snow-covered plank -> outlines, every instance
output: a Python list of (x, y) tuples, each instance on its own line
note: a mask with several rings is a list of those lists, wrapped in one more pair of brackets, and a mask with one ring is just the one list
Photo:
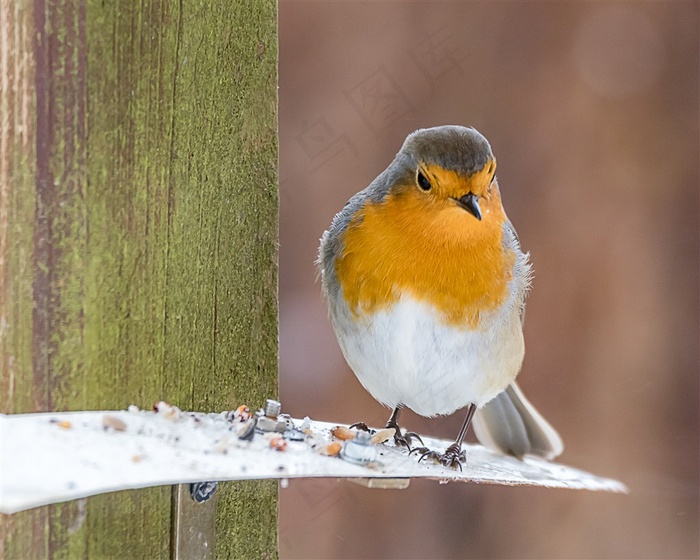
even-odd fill
[[(334, 438), (330, 432), (337, 424), (306, 420), (286, 419), (305, 432), (287, 430), (286, 436), (304, 439), (295, 441), (275, 432), (255, 433), (250, 441), (239, 438), (247, 432), (246, 415), (234, 419), (232, 414), (187, 413), (163, 404), (157, 412), (136, 410), (134, 406), (128, 411), (103, 411), (14, 415), (0, 415), (0, 512), (7, 513), (107, 492), (151, 486), (202, 481), (312, 477), (350, 478), (373, 487), (405, 487), (410, 478), (429, 478), (443, 482), (453, 481), (626, 492), (625, 486), (617, 481), (596, 476), (574, 468), (533, 458), (517, 459), (496, 454), (479, 445), (467, 445), (467, 463), (462, 471), (445, 468), (432, 462), (423, 461), (390, 443), (375, 444), (363, 449), (352, 443)], [(346, 459), (354, 450), (370, 455), (368, 464), (356, 464)], [(445, 449), (451, 442), (424, 437), (425, 444), (432, 449)], [(331, 456), (344, 446), (350, 446), (337, 456)], [(266, 429), (274, 429), (274, 422), (267, 422)]]

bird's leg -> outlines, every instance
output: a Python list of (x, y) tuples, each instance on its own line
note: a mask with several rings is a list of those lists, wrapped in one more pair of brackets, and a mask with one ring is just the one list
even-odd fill
[(397, 405), (394, 409), (389, 419), (386, 424), (385, 428), (392, 428), (395, 430), (394, 441), (397, 446), (404, 446), (411, 450), (411, 443), (413, 439), (419, 440), (422, 445), (423, 443), (421, 438), (416, 432), (408, 432), (402, 433), (398, 421), (398, 417), (403, 405)]
[(444, 466), (453, 468), (458, 467), (462, 471), (462, 466), (466, 460), (465, 453), (461, 448), (462, 443), (470, 425), (475, 412), (477, 408), (475, 404), (470, 404), (467, 413), (466, 417), (455, 442), (448, 447), (442, 454), (424, 447), (413, 449), (411, 453), (415, 452), (420, 453), (419, 462), (426, 458), (434, 459)]

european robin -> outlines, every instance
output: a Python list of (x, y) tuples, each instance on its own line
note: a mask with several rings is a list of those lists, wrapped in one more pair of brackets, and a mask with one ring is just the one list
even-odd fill
[(402, 433), (398, 424), (399, 411), (405, 406), (423, 416), (447, 415), (466, 407), (466, 418), (455, 442), (440, 454), (423, 447), (412, 449), (445, 465), (460, 468), (466, 459), (461, 445), (473, 418), (476, 436), (485, 445), (516, 456), (532, 454), (552, 459), (564, 450), (560, 436), (523, 396), (515, 381), (524, 357), (523, 322), (525, 297), (530, 285), (531, 269), (515, 231), (504, 211), (496, 175), (496, 161), (488, 141), (477, 130), (456, 125), (417, 130), (408, 136), (392, 163), (365, 189), (356, 194), (335, 217), (321, 239), (318, 262), (331, 321), (344, 357), (363, 386), (380, 402), (394, 410), (386, 426), (396, 428), (395, 441), (410, 448), (413, 439), (421, 440), (415, 432)]

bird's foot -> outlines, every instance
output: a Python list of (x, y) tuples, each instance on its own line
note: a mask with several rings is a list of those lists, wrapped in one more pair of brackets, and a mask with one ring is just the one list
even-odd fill
[(466, 461), (465, 451), (461, 450), (461, 444), (453, 443), (441, 454), (436, 451), (423, 447), (416, 448), (410, 451), (410, 454), (415, 453), (421, 454), (418, 461), (420, 462), (425, 459), (431, 459), (448, 468), (457, 468), (461, 471)]
[(394, 437), (394, 441), (396, 446), (403, 446), (407, 448), (411, 453), (411, 444), (414, 439), (418, 441), (423, 445), (423, 442), (421, 438), (417, 433), (413, 432), (402, 432), (397, 422), (390, 420), (386, 423), (386, 428), (393, 428), (395, 431)]

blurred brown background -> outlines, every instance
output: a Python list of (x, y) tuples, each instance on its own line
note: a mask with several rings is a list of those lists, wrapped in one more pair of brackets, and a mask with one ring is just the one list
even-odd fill
[[(416, 128), (444, 124), (473, 125), (489, 138), (499, 163), (498, 173), (505, 207), (535, 265), (534, 289), (528, 302), (525, 364), (519, 380), (529, 397), (562, 434), (566, 447), (562, 462), (624, 481), (632, 489), (629, 497), (574, 491), (415, 482), (405, 491), (370, 490), (337, 481), (294, 481), (281, 492), (280, 544), (283, 558), (698, 558), (698, 339), (698, 120), (698, 3), (374, 3), (290, 2), (280, 1), (281, 275), (281, 397), (286, 413), (329, 421), (383, 423), (389, 414), (367, 394), (345, 364), (329, 324), (313, 265), (319, 237), (346, 200), (387, 166), (407, 134)], [(429, 421), (407, 412), (402, 423), (418, 431), (447, 438), (455, 437), (463, 415)]]

